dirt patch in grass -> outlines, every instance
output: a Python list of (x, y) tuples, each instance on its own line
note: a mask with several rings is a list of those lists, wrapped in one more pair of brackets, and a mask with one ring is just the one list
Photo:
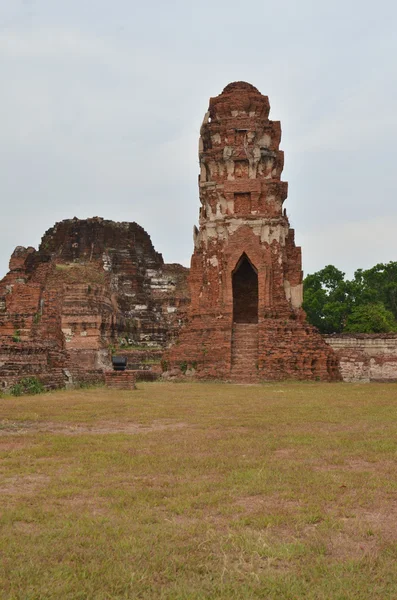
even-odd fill
[(27, 440), (21, 437), (11, 436), (5, 437), (4, 435), (2, 438), (2, 434), (0, 431), (0, 452), (9, 452), (26, 448), (30, 444)]
[[(355, 510), (357, 522), (361, 531), (368, 536), (374, 536), (388, 542), (397, 543), (397, 501), (388, 501), (384, 500), (382, 505), (372, 509), (359, 508)], [(350, 528), (353, 527), (352, 519), (349, 523)]]
[(175, 525), (185, 527), (195, 526), (201, 522), (201, 519), (184, 515), (173, 515), (171, 518), (163, 516), (164, 520)]
[(4, 419), (0, 421), (0, 437), (7, 435), (13, 435), (17, 433), (26, 433), (29, 428), (34, 427), (35, 423), (34, 421), (13, 421), (8, 419)]
[(276, 495), (272, 496), (265, 496), (258, 495), (254, 496), (250, 496), (238, 498), (235, 503), (239, 507), (243, 508), (246, 513), (273, 513), (288, 512), (297, 510), (301, 505), (300, 501), (285, 500)]
[(33, 495), (51, 481), (49, 476), (42, 474), (33, 474), (31, 475), (23, 475), (10, 477), (3, 480), (2, 484), (0, 484), (0, 494), (11, 495), (17, 494), (20, 495)]
[(79, 513), (83, 512), (87, 512), (95, 517), (100, 516), (106, 516), (110, 514), (109, 503), (106, 499), (94, 495), (89, 497), (81, 495), (76, 495), (62, 500), (62, 505), (66, 508)]
[(0, 430), (0, 438), (4, 436), (40, 433), (46, 433), (68, 435), (78, 435), (91, 434), (95, 435), (112, 434), (125, 434), (129, 435), (172, 430), (177, 430), (190, 426), (186, 423), (171, 423), (167, 421), (155, 421), (150, 425), (142, 425), (130, 422), (124, 423), (121, 421), (110, 421), (98, 422), (94, 425), (80, 424), (70, 424), (51, 422), (29, 421), (31, 422), (10, 422), (8, 428), (4, 428)]
[(23, 521), (13, 521), (13, 526), (16, 531), (20, 533), (26, 534), (30, 534), (38, 533), (40, 530), (39, 526), (35, 523)]
[(351, 518), (343, 518), (344, 524), (342, 531), (332, 533), (328, 547), (330, 555), (338, 559), (343, 559), (360, 560), (364, 557), (377, 558), (386, 544), (390, 543), (395, 544), (397, 541), (397, 505), (392, 503), (385, 503), (381, 508), (372, 510), (358, 508), (354, 510), (355, 516)]
[(396, 469), (396, 464), (392, 461), (369, 461), (359, 458), (349, 459), (340, 464), (323, 464), (315, 465), (311, 468), (315, 471), (323, 472), (336, 471), (349, 471), (353, 472), (355, 471), (374, 472), (376, 473), (385, 472)]
[(280, 448), (282, 449), (278, 449), (273, 452), (273, 456), (276, 458), (282, 458), (280, 459), (289, 458), (294, 458), (296, 455), (296, 450), (293, 448)]
[(365, 557), (371, 557), (375, 558), (378, 554), (377, 539), (358, 539), (343, 532), (339, 532), (331, 536), (331, 540), (327, 545), (327, 554), (332, 558), (338, 560), (361, 560)]

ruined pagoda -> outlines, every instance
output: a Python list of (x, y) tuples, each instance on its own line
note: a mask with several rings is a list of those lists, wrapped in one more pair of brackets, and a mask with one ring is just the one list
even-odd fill
[(270, 101), (253, 86), (244, 82), (235, 82), (228, 85), (219, 96), (211, 99), (201, 127), (199, 144), (200, 174), (199, 178), (200, 208), (199, 230), (194, 229), (194, 251), (191, 261), (190, 279), (191, 305), (188, 320), (177, 341), (169, 350), (167, 357), (169, 364), (195, 368), (197, 376), (239, 381), (296, 379), (333, 380), (339, 378), (337, 358), (316, 329), (307, 323), (302, 303), (301, 249), (295, 245), (294, 235), (283, 207), (287, 194), (287, 183), (280, 180), (285, 156), (279, 148), (281, 136), (280, 122), (269, 120)]

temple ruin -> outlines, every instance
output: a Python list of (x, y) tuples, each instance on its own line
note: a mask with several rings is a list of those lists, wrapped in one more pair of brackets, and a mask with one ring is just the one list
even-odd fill
[(287, 183), (280, 180), (285, 156), (280, 150), (281, 128), (279, 122), (269, 120), (269, 100), (253, 86), (242, 81), (228, 85), (219, 96), (211, 99), (201, 127), (199, 144), (200, 174), (199, 180), (200, 206), (199, 230), (194, 230), (194, 248), (189, 279), (191, 296), (188, 323), (181, 331), (178, 341), (166, 354), (170, 364), (186, 363), (195, 367), (198, 376), (241, 381), (277, 380), (286, 378), (324, 380), (340, 379), (337, 358), (316, 329), (307, 323), (302, 304), (301, 250), (296, 245), (283, 204), (287, 196)]
[(146, 231), (136, 223), (117, 223), (95, 217), (87, 220), (72, 219), (60, 222), (46, 232), (38, 249), (17, 247), (11, 257), (9, 273), (0, 282), (0, 389), (6, 389), (22, 377), (38, 376), (47, 388), (84, 383), (100, 382), (104, 380), (104, 372), (111, 367), (111, 356), (114, 351), (128, 355), (131, 369), (154, 365), (161, 372), (160, 362), (163, 350), (177, 334), (184, 319), (189, 299), (186, 282), (188, 269), (178, 264), (165, 264), (161, 254), (156, 252)]
[(364, 335), (360, 334), (321, 336), (315, 328), (307, 323), (302, 304), (301, 250), (296, 245), (283, 205), (287, 195), (287, 183), (281, 181), (284, 157), (279, 148), (281, 133), (280, 122), (269, 120), (269, 100), (251, 85), (241, 81), (227, 86), (219, 96), (212, 98), (201, 128), (199, 144), (200, 171), (199, 182), (200, 208), (199, 229), (194, 228), (194, 248), (190, 270), (178, 264), (167, 264), (153, 246), (149, 234), (136, 223), (117, 223), (97, 217), (84, 220), (73, 218), (58, 223), (45, 233), (38, 249), (17, 247), (11, 256), (9, 272), (0, 282), (0, 392), (27, 376), (35, 376), (48, 388), (109, 381), (112, 352), (128, 358), (128, 371), (116, 381), (118, 386), (133, 388), (135, 379), (191, 376), (239, 382), (255, 382), (289, 379), (312, 380), (397, 381), (397, 334)]

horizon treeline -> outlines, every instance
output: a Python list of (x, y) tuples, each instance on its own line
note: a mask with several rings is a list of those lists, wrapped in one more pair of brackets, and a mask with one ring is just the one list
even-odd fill
[(382, 333), (397, 332), (397, 262), (380, 263), (367, 270), (360, 269), (356, 270), (351, 280), (346, 279), (344, 273), (332, 265), (328, 265), (318, 272), (307, 275), (304, 280), (304, 297), (303, 306), (309, 322), (325, 334), (340, 333)]

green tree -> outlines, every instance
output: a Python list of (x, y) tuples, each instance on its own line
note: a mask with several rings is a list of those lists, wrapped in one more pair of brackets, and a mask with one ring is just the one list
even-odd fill
[(397, 332), (397, 322), (392, 312), (386, 308), (382, 302), (378, 302), (376, 303), (363, 304), (355, 307), (347, 319), (344, 331), (346, 332), (363, 333), (380, 333)]
[(396, 327), (397, 319), (397, 262), (390, 262), (386, 264), (380, 263), (367, 270), (359, 269), (355, 272), (354, 277), (351, 281), (345, 279), (345, 274), (332, 265), (328, 265), (323, 269), (306, 277), (304, 281), (304, 298), (303, 307), (307, 314), (309, 322), (314, 325), (323, 333), (357, 332), (368, 333), (376, 333), (397, 331)]
[(389, 262), (388, 264), (380, 263), (367, 270), (358, 269), (355, 273), (352, 283), (355, 295), (355, 304), (377, 303), (380, 302), (384, 304), (385, 308), (392, 312), (397, 320), (397, 262)]
[(351, 300), (349, 292), (349, 282), (345, 282), (345, 274), (332, 265), (328, 265), (324, 269), (306, 277), (304, 281), (304, 298), (303, 307), (307, 314), (309, 322), (315, 326), (323, 333), (339, 333), (343, 330), (346, 319), (351, 309)]

